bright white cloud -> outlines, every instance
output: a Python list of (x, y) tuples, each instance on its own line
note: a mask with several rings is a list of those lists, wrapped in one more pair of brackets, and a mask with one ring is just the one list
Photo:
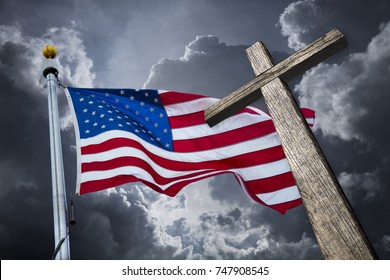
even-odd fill
[(307, 40), (311, 33), (317, 29), (319, 24), (323, 21), (323, 16), (320, 14), (321, 10), (317, 9), (316, 2), (315, 0), (304, 0), (290, 3), (284, 11), (280, 16), (279, 22), (281, 27), (281, 31), (282, 35), (288, 37), (288, 46), (294, 50), (298, 50), (305, 46), (308, 43)]
[(4, 66), (5, 61), (2, 61), (2, 66), (0, 68), (9, 72), (14, 72), (15, 78), (19, 77), (17, 85), (25, 89), (29, 89), (33, 85), (35, 86), (34, 90), (38, 90), (40, 80), (42, 83), (42, 72), (45, 66), (45, 60), (41, 52), (43, 47), (47, 44), (54, 44), (58, 50), (58, 54), (56, 59), (60, 74), (60, 79), (65, 82), (84, 87), (88, 87), (92, 86), (95, 75), (91, 72), (93, 64), (91, 59), (87, 56), (80, 33), (76, 30), (63, 27), (61, 28), (51, 28), (40, 38), (30, 36), (23, 34), (23, 28), (18, 24), (13, 25), (0, 25), (0, 46), (3, 52), (8, 52), (13, 61)]
[[(54, 65), (59, 71), (59, 79), (65, 85), (69, 85), (81, 87), (92, 87), (94, 81), (95, 75), (92, 71), (93, 64), (91, 59), (87, 56), (81, 34), (74, 29), (65, 27), (57, 28), (51, 28), (41, 37), (33, 37), (23, 34), (23, 28), (18, 24), (13, 25), (0, 25), (0, 52), (2, 58), (0, 64), (0, 71), (6, 71), (2, 74), (13, 80), (13, 86), (22, 91), (41, 98), (47, 94), (44, 89), (45, 81), (42, 75), (43, 69), (49, 65), (53, 65), (52, 62), (48, 62), (42, 55), (42, 48), (47, 44), (51, 44), (55, 45), (58, 51), (58, 55), (54, 60)], [(70, 128), (72, 120), (70, 114), (64, 113), (61, 119), (61, 128)]]
[(381, 30), (369, 43), (365, 52), (351, 54), (341, 65), (323, 63), (305, 74), (300, 83), (296, 86), (302, 106), (313, 108), (317, 114), (315, 129), (321, 130), (324, 135), (335, 136), (345, 140), (357, 139), (371, 144), (380, 139), (386, 129), (382, 122), (390, 117), (390, 111), (386, 108), (390, 98), (388, 94), (390, 69), (390, 26), (390, 22), (381, 26)]

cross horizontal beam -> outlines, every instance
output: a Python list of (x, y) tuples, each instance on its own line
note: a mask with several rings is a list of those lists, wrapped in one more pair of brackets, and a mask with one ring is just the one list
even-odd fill
[(277, 78), (287, 81), (306, 71), (347, 46), (347, 43), (343, 34), (338, 29), (333, 29), (322, 37), (318, 39), (311, 44), (305, 47), (278, 64), (268, 69), (251, 81), (236, 90), (207, 109), (205, 111), (205, 119), (210, 127), (215, 125), (252, 103), (261, 97), (261, 87), (262, 87)]

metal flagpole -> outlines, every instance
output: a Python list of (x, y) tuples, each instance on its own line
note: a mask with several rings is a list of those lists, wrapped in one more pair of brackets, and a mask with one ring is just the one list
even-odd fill
[(58, 84), (57, 75), (58, 77), (58, 71), (54, 66), (53, 59), (56, 55), (57, 52), (54, 46), (49, 45), (44, 47), (42, 53), (48, 60), (47, 67), (43, 70), (43, 75), (46, 79), (47, 84), (48, 100), (49, 127), (50, 131), (51, 170), (52, 174), (52, 190), (53, 206), (54, 226), (55, 248), (53, 259), (64, 260), (70, 260), (69, 229), (67, 215), (67, 204), (63, 165), (62, 150), (60, 130), (60, 126), (57, 94)]

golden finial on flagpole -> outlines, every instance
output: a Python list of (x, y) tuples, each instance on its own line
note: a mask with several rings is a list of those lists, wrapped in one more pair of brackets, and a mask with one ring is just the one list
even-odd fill
[(47, 45), (42, 49), (42, 53), (45, 58), (50, 59), (54, 59), (57, 54), (57, 50), (55, 46), (51, 45)]
[(46, 79), (46, 77), (49, 73), (53, 73), (57, 78), (58, 74), (58, 70), (56, 69), (57, 65), (56, 66), (57, 63), (53, 60), (56, 56), (57, 54), (57, 50), (55, 46), (53, 45), (47, 45), (43, 47), (42, 52), (43, 56), (47, 59), (44, 63), (45, 68), (43, 72), (43, 75)]

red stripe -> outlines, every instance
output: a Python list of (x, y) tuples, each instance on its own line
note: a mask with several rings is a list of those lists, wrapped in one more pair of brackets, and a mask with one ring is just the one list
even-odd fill
[(169, 122), (172, 129), (174, 129), (192, 126), (205, 124), (204, 111), (199, 111), (201, 112), (195, 112), (190, 114), (175, 116), (169, 117)]
[(96, 181), (85, 182), (80, 184), (80, 195), (92, 192), (94, 192), (122, 185), (128, 183), (134, 182), (138, 182), (141, 181), (137, 178), (133, 176), (127, 175), (122, 175), (114, 177), (100, 180)]
[[(114, 177), (93, 181), (85, 182), (81, 183), (80, 190), (80, 195), (88, 193), (102, 190), (113, 187), (119, 186), (127, 183), (136, 182), (141, 182), (156, 191), (173, 197), (183, 188), (189, 184), (203, 179), (215, 176), (219, 174), (205, 174), (197, 178), (189, 178), (183, 181), (174, 183), (174, 184), (165, 190), (163, 190), (158, 186), (152, 183), (142, 179), (136, 177), (131, 175), (119, 175)], [(229, 172), (221, 172), (221, 174)]]
[[(250, 182), (244, 182), (246, 190), (249, 196), (255, 201), (260, 204), (265, 205), (275, 210), (276, 210), (282, 214), (285, 214), (287, 210), (288, 210), (295, 207), (300, 205), (302, 202), (301, 198), (294, 200), (278, 204), (272, 205), (268, 205), (261, 200), (255, 195), (257, 194), (264, 193), (264, 191), (258, 192), (253, 192), (248, 186), (252, 181)], [(240, 185), (240, 180), (237, 178), (238, 174), (234, 174), (234, 175)]]
[(248, 190), (256, 194), (271, 192), (279, 190), (284, 188), (289, 187), (296, 185), (295, 179), (294, 178), (291, 172), (286, 173), (266, 178), (256, 180), (248, 181), (246, 182), (246, 186)]
[[(213, 135), (197, 138), (181, 140), (174, 140), (173, 142), (174, 152), (191, 152), (209, 150), (227, 146), (235, 144), (264, 136), (276, 132), (272, 121), (268, 120), (262, 122), (240, 128), (233, 130)], [(244, 143), (241, 144), (245, 145)]]
[(202, 98), (210, 98), (201, 95), (195, 94), (185, 93), (187, 94), (179, 93), (174, 91), (170, 91), (168, 92), (167, 92), (159, 94), (163, 106), (171, 105), (173, 104), (191, 101)]
[(306, 119), (311, 118), (313, 118), (314, 120), (315, 116), (315, 111), (312, 110), (307, 108), (300, 108), (300, 110), (302, 114)]

